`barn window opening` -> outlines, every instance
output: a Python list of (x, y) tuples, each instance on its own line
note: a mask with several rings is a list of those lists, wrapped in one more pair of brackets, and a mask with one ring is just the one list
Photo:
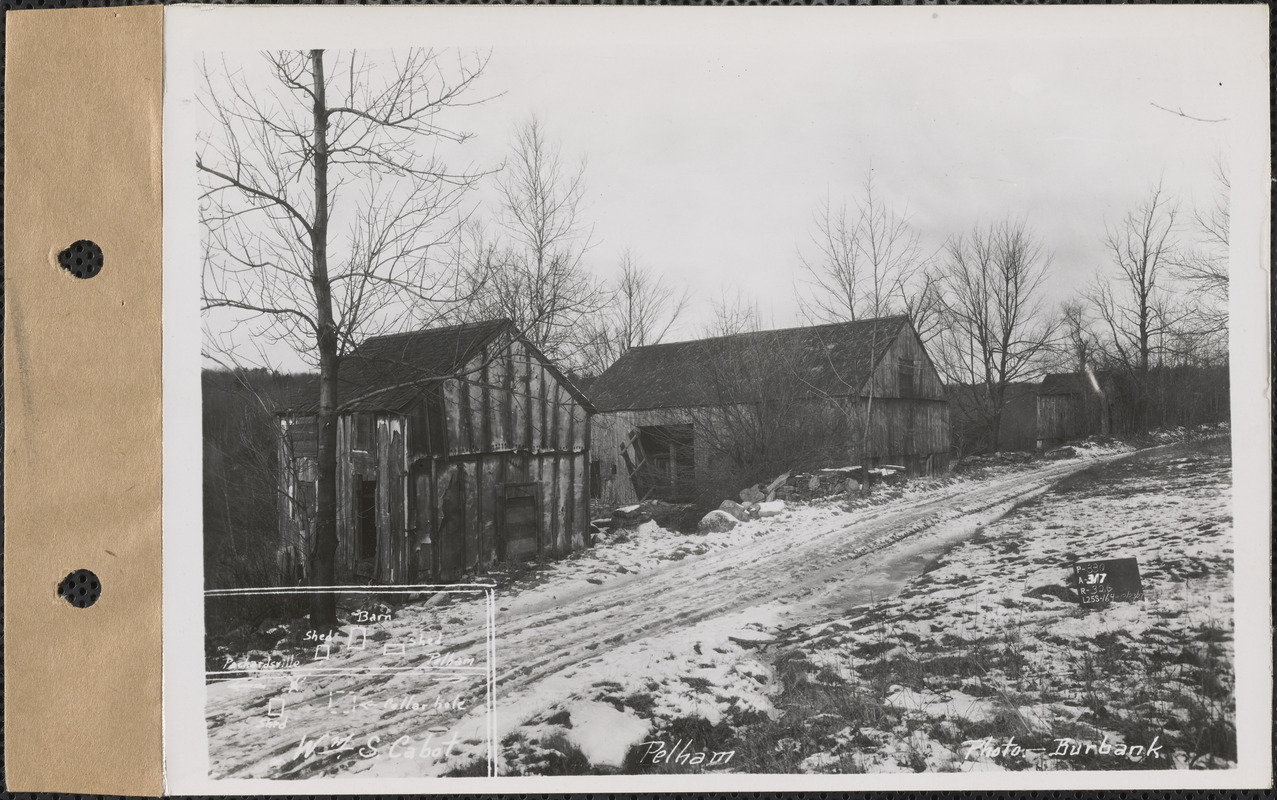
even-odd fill
[(285, 423), (288, 440), (294, 457), (305, 457), (316, 458), (318, 451), (318, 438), (316, 418), (312, 416), (288, 418)]
[(367, 414), (357, 414), (352, 417), (352, 450), (371, 452), (373, 436), (373, 418)]
[(898, 376), (898, 392), (900, 398), (915, 398), (917, 394), (916, 379), (916, 366), (913, 360), (901, 358), (897, 363)]
[(316, 484), (312, 481), (300, 480), (297, 485), (297, 490), (293, 508), (294, 518), (299, 520), (308, 521), (314, 517), (316, 509)]
[(377, 481), (373, 480), (360, 480), (357, 485), (356, 492), (356, 558), (362, 560), (375, 558), (377, 551), (377, 530), (376, 507)]
[(634, 452), (631, 471), (636, 491), (640, 500), (657, 499), (669, 502), (689, 502), (695, 496), (694, 473), (694, 435), (692, 424), (648, 426), (640, 427), (631, 439)]

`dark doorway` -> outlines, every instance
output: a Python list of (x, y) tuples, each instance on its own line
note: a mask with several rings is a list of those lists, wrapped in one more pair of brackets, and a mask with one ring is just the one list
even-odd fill
[(376, 480), (359, 480), (356, 493), (356, 560), (374, 560), (377, 553), (377, 528), (376, 505), (377, 484)]
[(671, 502), (690, 502), (695, 497), (694, 434), (692, 424), (640, 427), (633, 439), (635, 454), (634, 483), (639, 500), (656, 499)]
[(538, 529), (537, 498), (539, 494), (539, 483), (507, 484), (504, 488), (502, 526), (503, 559), (509, 561), (523, 561), (535, 558), (538, 554)]

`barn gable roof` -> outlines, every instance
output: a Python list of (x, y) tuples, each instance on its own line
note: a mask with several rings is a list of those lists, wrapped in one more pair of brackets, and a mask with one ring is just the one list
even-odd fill
[(749, 402), (759, 399), (768, 386), (798, 387), (799, 392), (835, 396), (851, 396), (859, 394), (880, 360), (910, 321), (903, 315), (842, 323), (739, 334), (729, 336), (632, 348), (591, 384), (591, 397), (599, 411), (612, 411), (720, 405), (725, 402)]
[[(490, 344), (504, 334), (521, 341), (555, 376), (580, 403), (593, 410), (587, 398), (534, 346), (521, 337), (516, 327), (510, 320), (502, 318), (387, 335), (370, 338), (342, 359), (338, 375), (338, 407), (341, 412), (403, 411), (419, 398), (426, 387), (444, 379), (458, 376)], [(290, 409), (294, 413), (315, 413), (318, 408), (317, 397), (313, 395)]]

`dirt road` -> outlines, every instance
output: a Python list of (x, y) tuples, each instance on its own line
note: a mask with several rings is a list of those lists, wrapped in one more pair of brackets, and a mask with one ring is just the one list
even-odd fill
[[(1063, 461), (982, 481), (961, 482), (900, 502), (855, 512), (798, 508), (773, 523), (769, 532), (740, 544), (612, 579), (598, 586), (573, 582), (560, 592), (551, 587), (525, 595), (498, 597), (495, 651), (497, 708), (502, 732), (572, 691), (574, 673), (607, 661), (617, 651), (719, 618), (730, 627), (744, 610), (766, 606), (780, 611), (771, 618), (776, 626), (815, 622), (893, 592), (921, 570), (930, 557), (1063, 478), (1114, 456)], [(487, 749), (486, 715), (476, 708), (426, 716), (412, 707), (397, 709), (380, 698), (414, 692), (411, 656), (399, 662), (405, 669), (394, 673), (371, 670), (379, 656), (374, 649), (340, 654), (341, 673), (326, 675), (290, 704), (287, 728), (261, 722), (262, 712), (287, 690), (281, 680), (216, 682), (208, 685), (208, 714), (211, 773), (223, 777), (308, 777), (326, 774), (427, 774), (457, 765), (451, 758), (434, 767), (386, 760), (385, 743), (400, 740), (417, 742), (452, 732), (464, 743), (450, 750), (480, 757)], [(481, 605), (462, 603), (444, 610), (458, 621), (469, 615), (473, 636), (452, 639), (445, 646), (449, 657), (483, 663), (487, 645), (480, 622)], [(391, 637), (404, 637), (439, 615), (402, 613), (386, 626)], [(376, 699), (342, 715), (337, 728), (332, 705), (333, 696)], [(358, 743), (374, 742), (375, 757), (358, 757)], [(318, 753), (304, 747), (322, 740)]]

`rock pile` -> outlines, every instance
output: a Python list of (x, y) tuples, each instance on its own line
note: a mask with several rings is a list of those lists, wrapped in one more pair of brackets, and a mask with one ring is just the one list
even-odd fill
[(600, 518), (592, 520), (591, 524), (596, 532), (611, 532), (619, 529), (636, 530), (645, 522), (653, 521), (666, 530), (674, 530), (686, 532), (696, 530), (700, 517), (693, 504), (675, 504), (657, 500), (649, 500), (644, 502), (614, 509), (610, 518)]

